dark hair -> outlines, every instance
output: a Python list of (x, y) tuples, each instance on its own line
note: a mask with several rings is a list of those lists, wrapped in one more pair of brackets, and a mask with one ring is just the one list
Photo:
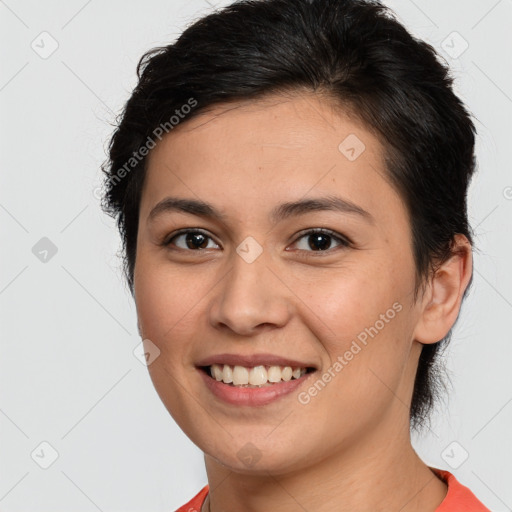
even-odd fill
[[(161, 138), (162, 126), (167, 133), (182, 119), (187, 120), (213, 106), (233, 101), (258, 99), (270, 94), (303, 91), (317, 92), (343, 111), (355, 116), (382, 141), (385, 152), (387, 176), (406, 204), (409, 213), (417, 278), (415, 293), (437, 267), (452, 254), (454, 234), (461, 233), (472, 243), (471, 229), (467, 219), (467, 189), (475, 167), (474, 147), (475, 129), (469, 113), (453, 91), (448, 67), (440, 61), (432, 46), (412, 36), (380, 2), (357, 0), (241, 0), (200, 19), (187, 28), (173, 44), (153, 49), (142, 56), (137, 67), (138, 84), (123, 109), (109, 144), (109, 158), (103, 165), (105, 191), (102, 203), (103, 210), (116, 219), (122, 239), (124, 272), (132, 295), (140, 199), (145, 173), (145, 155), (156, 137)], [(451, 332), (437, 343), (424, 345), (419, 361), (410, 411), (411, 427), (416, 430), (423, 426), (440, 394), (441, 376), (438, 351), (451, 337)]]

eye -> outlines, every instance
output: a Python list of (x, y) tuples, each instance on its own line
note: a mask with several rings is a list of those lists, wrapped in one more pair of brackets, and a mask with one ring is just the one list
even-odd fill
[[(351, 244), (347, 238), (337, 233), (327, 229), (322, 228), (320, 229), (312, 229), (302, 233), (295, 243), (298, 244), (299, 250), (304, 250), (307, 252), (321, 252), (332, 250), (332, 240), (338, 241), (340, 247), (349, 247)], [(301, 239), (305, 239), (305, 242), (298, 243)], [(308, 248), (313, 250), (312, 251), (308, 251)]]
[[(195, 229), (190, 229), (181, 231), (175, 234), (170, 238), (168, 238), (162, 242), (162, 245), (167, 246), (174, 245), (180, 249), (187, 250), (187, 249), (194, 250), (202, 250), (211, 248), (213, 247), (208, 247), (208, 240), (214, 241), (211, 237), (201, 230)], [(181, 239), (182, 240), (181, 245), (177, 241)], [(215, 247), (219, 246), (214, 242)], [(175, 241), (174, 244), (171, 242)]]
[[(336, 241), (339, 247), (348, 247), (352, 244), (347, 238), (333, 231), (323, 228), (305, 230), (294, 243), (299, 245), (298, 249), (307, 252), (323, 252), (332, 250), (332, 240)], [(166, 246), (174, 245), (179, 249), (185, 250), (198, 251), (219, 247), (207, 233), (199, 229), (184, 229), (165, 239), (161, 245)], [(306, 239), (306, 241), (298, 243), (301, 239)], [(209, 245), (209, 241), (213, 242), (213, 247)]]

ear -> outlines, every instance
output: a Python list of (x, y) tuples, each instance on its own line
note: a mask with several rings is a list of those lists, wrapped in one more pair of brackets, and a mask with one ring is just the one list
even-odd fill
[(466, 237), (460, 233), (454, 236), (452, 256), (440, 266), (426, 288), (422, 299), (420, 316), (414, 332), (414, 339), (425, 344), (436, 343), (445, 337), (455, 322), (459, 313), (463, 296), (472, 276), (472, 252), (471, 245)]

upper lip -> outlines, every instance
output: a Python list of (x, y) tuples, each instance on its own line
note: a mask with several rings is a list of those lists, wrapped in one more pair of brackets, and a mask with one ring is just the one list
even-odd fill
[(261, 365), (266, 366), (285, 366), (305, 368), (316, 368), (313, 364), (307, 363), (270, 354), (261, 353), (261, 354), (244, 355), (224, 353), (210, 356), (201, 360), (196, 363), (197, 367), (209, 366), (216, 364), (223, 365), (252, 367)]

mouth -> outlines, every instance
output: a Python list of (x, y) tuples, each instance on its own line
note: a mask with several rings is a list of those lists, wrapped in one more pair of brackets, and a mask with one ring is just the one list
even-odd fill
[(236, 406), (249, 406), (254, 407), (265, 406), (292, 394), (311, 380), (311, 375), (319, 370), (314, 364), (269, 353), (260, 353), (247, 355), (228, 353), (223, 353), (210, 356), (196, 362), (196, 367), (206, 387), (213, 396), (225, 403)]
[(214, 364), (197, 367), (211, 379), (234, 388), (257, 388), (270, 387), (284, 383), (300, 379), (305, 375), (315, 372), (317, 368), (310, 366), (291, 366), (269, 365), (243, 366), (239, 365), (219, 364)]

